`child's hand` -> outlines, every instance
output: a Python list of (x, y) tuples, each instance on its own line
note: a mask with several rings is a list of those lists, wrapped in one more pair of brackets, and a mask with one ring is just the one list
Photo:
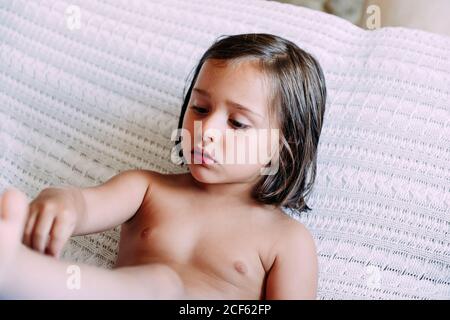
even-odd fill
[(76, 196), (76, 189), (66, 188), (48, 188), (41, 191), (39, 195), (31, 202), (23, 237), (23, 243), (29, 247), (43, 253), (47, 253), (59, 258), (62, 249), (73, 233), (81, 213), (80, 206)]

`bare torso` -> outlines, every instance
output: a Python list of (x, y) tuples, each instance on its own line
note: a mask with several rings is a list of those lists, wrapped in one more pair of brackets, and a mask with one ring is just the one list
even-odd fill
[(274, 244), (282, 232), (282, 228), (290, 218), (274, 206), (234, 204), (216, 200), (212, 196), (206, 197), (193, 186), (191, 174), (158, 175), (146, 195), (141, 207), (132, 219), (122, 225), (118, 259), (115, 267), (138, 265), (153, 263), (163, 263), (177, 271), (184, 284), (187, 299), (264, 299), (264, 288), (267, 273), (275, 260)]

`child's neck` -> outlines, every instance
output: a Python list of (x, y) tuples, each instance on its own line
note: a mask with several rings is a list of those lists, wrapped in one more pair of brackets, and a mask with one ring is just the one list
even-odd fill
[(251, 196), (251, 191), (253, 187), (255, 182), (243, 182), (221, 183), (204, 183), (199, 181), (192, 177), (192, 180), (195, 186), (200, 190), (207, 196), (214, 197), (215, 200), (228, 202), (233, 201), (234, 203), (238, 202), (244, 204), (256, 204), (256, 202)]

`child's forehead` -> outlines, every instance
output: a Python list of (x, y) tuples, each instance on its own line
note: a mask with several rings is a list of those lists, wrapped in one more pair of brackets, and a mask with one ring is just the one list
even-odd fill
[(268, 90), (269, 88), (266, 76), (258, 67), (254, 61), (244, 60), (227, 60), (207, 59), (201, 69), (197, 79), (197, 84), (202, 87), (207, 87), (214, 91), (214, 89), (220, 89), (224, 90), (229, 89), (235, 94), (252, 99), (260, 100), (260, 97), (267, 98)]

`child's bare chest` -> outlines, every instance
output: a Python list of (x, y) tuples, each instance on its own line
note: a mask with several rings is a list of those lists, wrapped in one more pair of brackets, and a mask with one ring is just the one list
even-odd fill
[(132, 221), (122, 226), (120, 249), (117, 265), (139, 264), (155, 262), (168, 264), (178, 271), (186, 283), (191, 283), (193, 288), (202, 284), (216, 289), (223, 292), (245, 292), (249, 294), (248, 298), (258, 298), (264, 285), (266, 271), (270, 258), (268, 252), (271, 242), (270, 230), (263, 227), (263, 223), (257, 221), (255, 216), (250, 217), (250, 212), (241, 212), (232, 206), (219, 208), (210, 206), (206, 204), (190, 203), (187, 199), (175, 201), (168, 201), (162, 195), (145, 202)]

